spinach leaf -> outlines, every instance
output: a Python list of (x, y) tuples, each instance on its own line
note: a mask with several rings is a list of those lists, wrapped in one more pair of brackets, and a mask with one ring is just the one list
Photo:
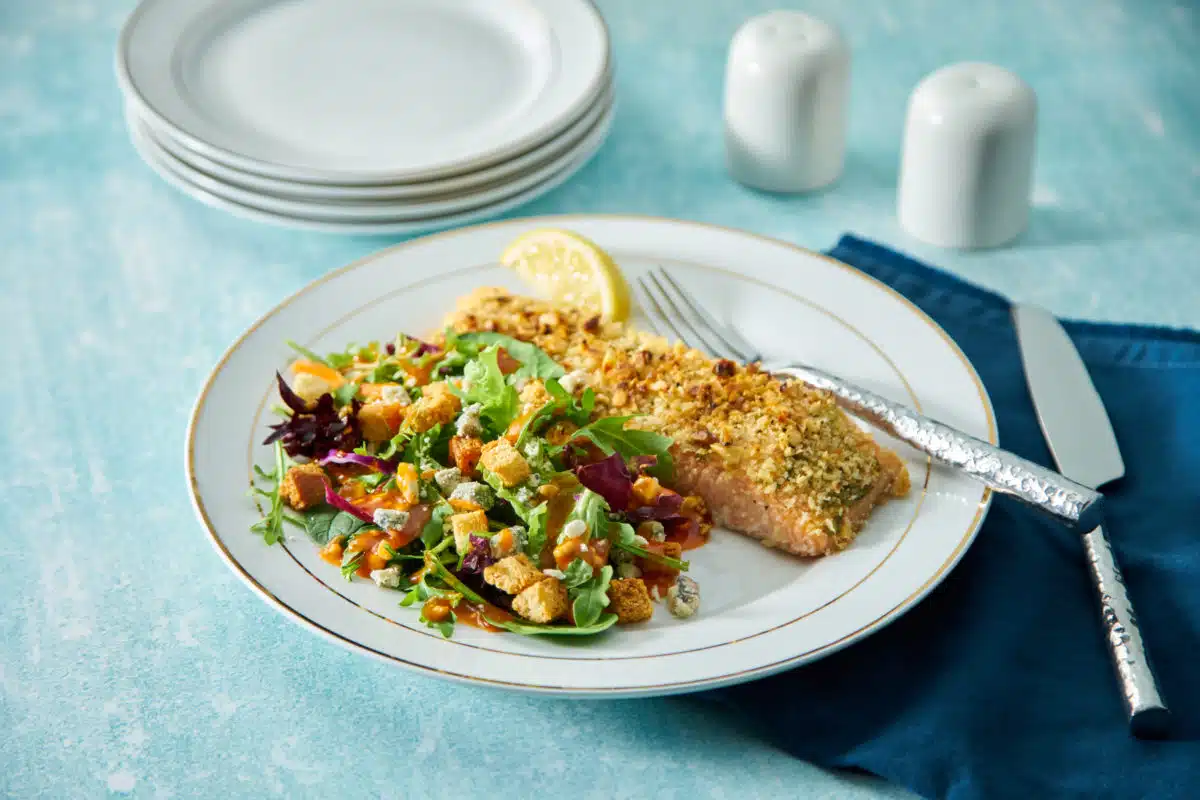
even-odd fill
[(348, 538), (356, 534), (365, 528), (374, 528), (374, 525), (346, 512), (338, 511), (330, 522), (328, 529), (328, 541), (340, 537)]
[(333, 538), (330, 533), (330, 527), (334, 519), (343, 512), (328, 506), (322, 506), (306, 512), (304, 519), (306, 534), (318, 545), (324, 547)]
[(610, 601), (607, 594), (614, 568), (610, 565), (604, 565), (597, 574), (587, 581), (573, 589), (569, 592), (573, 600), (572, 610), (576, 626), (586, 628), (595, 625), (599, 620), (604, 608), (608, 606)]
[(673, 459), (668, 451), (674, 441), (669, 437), (648, 431), (625, 428), (625, 424), (634, 417), (628, 416), (603, 418), (581, 428), (575, 433), (573, 438), (584, 437), (590, 440), (607, 455), (618, 452), (629, 461), (639, 455), (653, 455), (657, 457), (657, 465), (648, 471), (654, 476), (668, 481), (674, 473)]
[(565, 369), (539, 347), (503, 334), (492, 332), (473, 332), (456, 335), (455, 347), (461, 352), (465, 345), (469, 348), (474, 345), (478, 350), (478, 345), (490, 346), (501, 345), (511, 357), (521, 363), (521, 367), (512, 375), (517, 378), (542, 379), (563, 377)]
[(601, 614), (595, 622), (589, 626), (551, 625), (533, 623), (516, 620), (503, 621), (487, 619), (489, 623), (496, 626), (521, 635), (545, 635), (584, 636), (597, 634), (604, 631), (613, 626), (617, 620), (617, 616), (613, 614)]

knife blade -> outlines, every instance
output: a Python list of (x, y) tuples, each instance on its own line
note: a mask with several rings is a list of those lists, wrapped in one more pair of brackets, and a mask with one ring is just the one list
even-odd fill
[[(1028, 305), (1014, 305), (1012, 313), (1027, 383), (1040, 426), (1056, 465), (1065, 476), (1095, 489), (1124, 475), (1125, 467), (1108, 414), (1077, 349), (1057, 319), (1044, 309)], [(1132, 730), (1138, 736), (1161, 735), (1169, 717), (1150, 666), (1120, 570), (1105, 529), (1101, 524), (1083, 535), (1090, 573), (1101, 603), (1101, 616)]]

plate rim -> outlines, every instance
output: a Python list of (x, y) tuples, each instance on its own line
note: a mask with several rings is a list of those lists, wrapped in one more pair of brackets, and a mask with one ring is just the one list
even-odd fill
[(994, 444), (998, 442), (998, 429), (992, 400), (974, 365), (951, 336), (926, 312), (892, 287), (840, 260), (777, 238), (718, 224), (639, 214), (564, 214), (515, 218), (473, 225), (419, 237), (380, 249), (325, 273), (288, 295), (248, 326), (220, 356), (200, 389), (190, 414), (184, 444), (185, 468), (191, 505), (212, 546), (224, 562), (258, 596), (294, 622), (347, 648), (399, 667), (469, 685), (497, 687), (532, 694), (574, 697), (608, 697), (663, 696), (723, 687), (761, 678), (827, 656), (882, 629), (915, 607), (952, 572), (978, 535), (996, 494), (984, 486), (968, 529), (943, 563), (910, 594), (861, 628), (806, 652), (726, 675), (655, 686), (590, 687), (542, 686), (457, 673), (383, 653), (328, 628), (287, 605), (249, 573), (226, 548), (208, 516), (198, 490), (195, 469), (195, 433), (209, 393), (228, 360), (257, 329), (294, 300), (338, 276), (400, 250), (438, 238), (503, 227), (547, 227), (572, 221), (646, 222), (697, 227), (750, 238), (818, 258), (881, 289), (914, 312), (918, 319), (937, 333), (963, 365), (976, 388), (988, 430), (985, 438)]
[(597, 151), (610, 135), (616, 112), (615, 102), (610, 98), (580, 138), (565, 149), (528, 169), (511, 174), (494, 183), (473, 187), (443, 197), (402, 199), (334, 200), (305, 199), (277, 196), (239, 186), (211, 175), (193, 165), (160, 144), (145, 121), (135, 118), (125, 120), (130, 132), (151, 155), (190, 184), (221, 199), (268, 213), (326, 222), (360, 224), (410, 222), (449, 216), (499, 204), (543, 185), (589, 154)]
[[(224, 182), (249, 190), (294, 199), (337, 202), (408, 201), (473, 190), (481, 184), (498, 182), (538, 167), (578, 147), (586, 136), (616, 104), (615, 87), (610, 78), (589, 107), (557, 135), (510, 158), (488, 167), (443, 178), (418, 182), (374, 185), (339, 185), (285, 180), (240, 169), (188, 149), (185, 143), (174, 139), (170, 131), (156, 129), (153, 120), (141, 117), (137, 108), (127, 103), (126, 114), (147, 130), (154, 143), (194, 168)], [(267, 188), (271, 182), (279, 184), (280, 188)], [(208, 163), (190, 162), (193, 157)], [(225, 170), (238, 177), (226, 177)]]
[[(215, 160), (252, 172), (285, 180), (292, 179), (312, 183), (348, 185), (373, 185), (448, 178), (494, 165), (528, 149), (545, 143), (561, 133), (595, 101), (612, 72), (612, 35), (607, 23), (593, 0), (569, 0), (593, 20), (602, 52), (600, 62), (583, 91), (556, 116), (500, 147), (493, 146), (467, 159), (418, 168), (377, 170), (346, 170), (312, 169), (256, 158), (207, 141), (170, 120), (152, 104), (138, 87), (129, 64), (129, 47), (139, 22), (150, 8), (174, 0), (141, 0), (124, 20), (117, 38), (114, 63), (118, 86), (127, 101), (137, 106), (140, 112), (195, 151)], [(272, 0), (256, 0), (263, 4)]]
[(157, 163), (152, 156), (145, 156), (136, 140), (132, 142), (135, 151), (148, 168), (172, 189), (199, 203), (238, 218), (296, 230), (304, 230), (327, 234), (364, 236), (385, 235), (424, 236), (450, 232), (447, 228), (457, 230), (463, 227), (474, 227), (497, 216), (527, 204), (560, 187), (591, 162), (607, 142), (617, 118), (616, 103), (598, 123), (609, 127), (593, 148), (580, 150), (577, 158), (542, 182), (494, 203), (468, 208), (456, 213), (401, 221), (361, 221), (316, 219), (300, 216), (276, 213), (218, 196), (178, 175), (169, 167)]

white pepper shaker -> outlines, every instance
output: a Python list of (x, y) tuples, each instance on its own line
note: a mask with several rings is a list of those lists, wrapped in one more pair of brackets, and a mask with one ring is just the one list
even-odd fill
[(835, 26), (801, 12), (778, 10), (751, 18), (738, 29), (731, 42), (726, 69), (724, 104), (725, 141), (728, 170), (736, 180), (751, 187), (774, 192), (800, 192), (831, 184), (842, 172), (845, 150), (845, 123), (850, 63), (849, 49)]
[(1017, 237), (1028, 224), (1036, 129), (1036, 95), (1015, 73), (986, 63), (960, 63), (941, 68), (924, 78), (910, 95), (901, 162), (897, 208), (900, 224), (911, 234), (928, 243), (947, 248), (983, 248), (999, 246)]

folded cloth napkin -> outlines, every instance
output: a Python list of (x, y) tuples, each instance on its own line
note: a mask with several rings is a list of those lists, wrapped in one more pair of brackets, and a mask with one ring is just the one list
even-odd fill
[[(720, 691), (715, 698), (753, 716), (754, 724), (789, 753), (824, 766), (866, 770), (928, 797), (976, 798), (1109, 797), (1200, 797), (1200, 333), (1149, 327), (1068, 322), (1065, 326), (1082, 355), (1111, 418), (1126, 464), (1126, 478), (1107, 487), (1109, 529), (1164, 697), (1173, 712), (1172, 729), (1164, 742), (1131, 738), (1101, 629), (1079, 537), (1004, 498), (997, 498), (975, 543), (943, 585), (903, 618), (858, 644), (815, 663), (763, 680)], [(862, 270), (906, 295), (946, 329), (976, 366), (995, 404), (1001, 445), (1046, 466), (1053, 466), (1029, 399), (1007, 300), (868, 241), (846, 235), (828, 254)]]

